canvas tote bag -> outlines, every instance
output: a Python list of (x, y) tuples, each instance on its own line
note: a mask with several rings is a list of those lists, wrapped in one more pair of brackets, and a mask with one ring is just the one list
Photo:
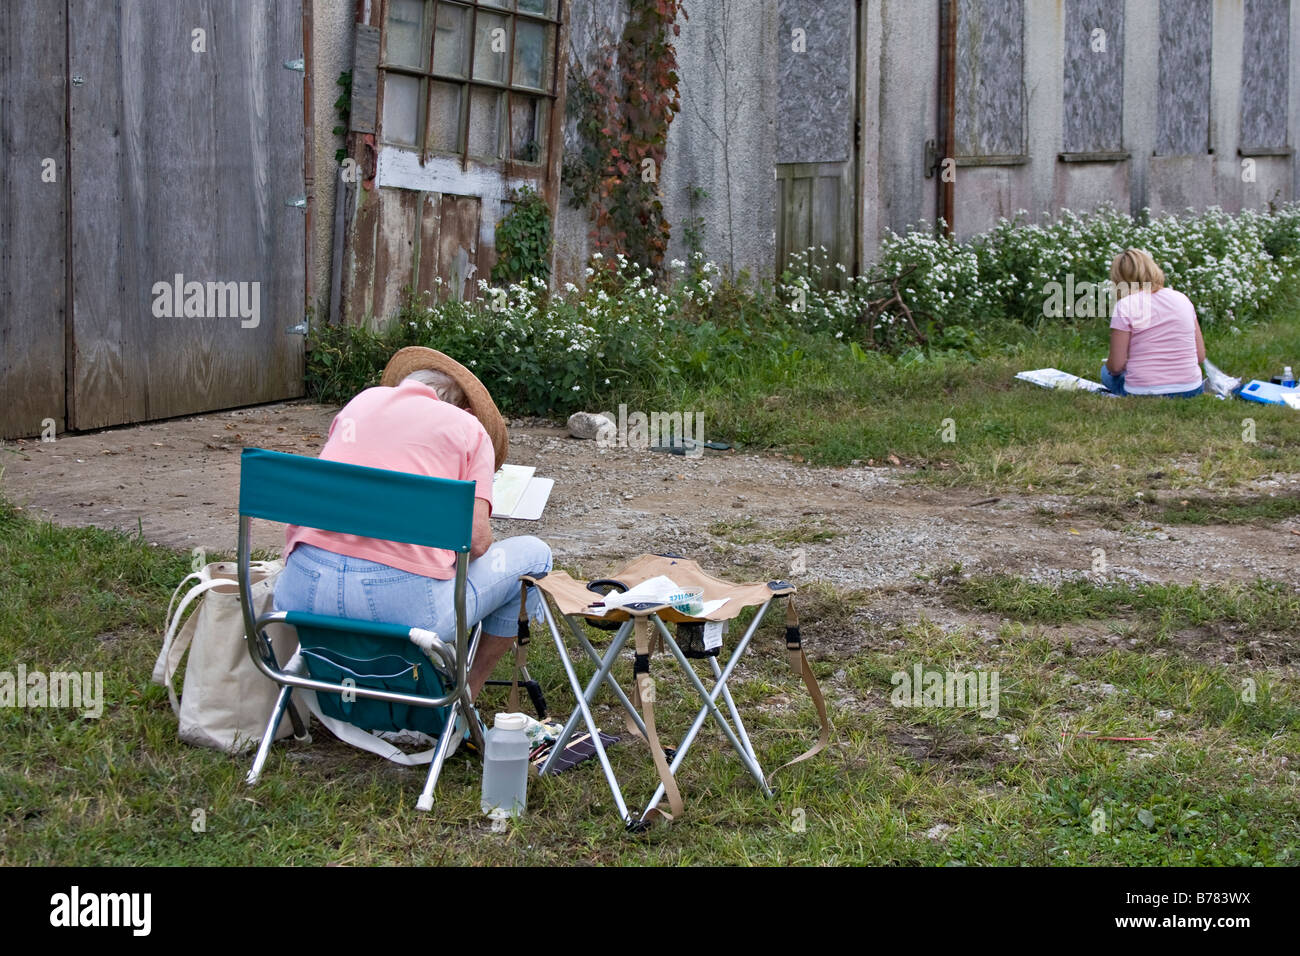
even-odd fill
[[(237, 565), (232, 562), (210, 563), (184, 579), (174, 593), (167, 612), (168, 628), (152, 676), (155, 683), (166, 686), (172, 707), (179, 719), (179, 737), (185, 742), (238, 754), (259, 744), (280, 688), (256, 668), (248, 654), (238, 588)], [(260, 615), (271, 608), (275, 578), (283, 568), (283, 561), (254, 562), (250, 574), (254, 615)], [(277, 660), (283, 668), (297, 650), (297, 639), (292, 627), (273, 625), (267, 628)], [(189, 652), (181, 697), (175, 694), (174, 677), (188, 648)], [(287, 712), (277, 729), (275, 740), (291, 734), (293, 725)], [(307, 711), (295, 698), (290, 701), (307, 724)], [(197, 608), (186, 618), (186, 611), (198, 600)], [(180, 592), (192, 584), (182, 598)]]

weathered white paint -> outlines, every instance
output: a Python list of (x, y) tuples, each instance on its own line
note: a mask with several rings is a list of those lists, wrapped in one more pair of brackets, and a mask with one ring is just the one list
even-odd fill
[(460, 158), (445, 156), (433, 156), (421, 167), (418, 152), (385, 144), (379, 150), (375, 183), (380, 187), (397, 188), (478, 197), (483, 205), (480, 220), (480, 243), (495, 248), (495, 226), (505, 214), (504, 203), (511, 190), (534, 184), (528, 179), (507, 180), (497, 168), (470, 160), (467, 168), (462, 171)]

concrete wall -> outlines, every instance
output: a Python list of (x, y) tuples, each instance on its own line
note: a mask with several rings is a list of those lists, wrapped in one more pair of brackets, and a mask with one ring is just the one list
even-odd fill
[[(683, 107), (670, 126), (667, 158), (661, 181), (665, 213), (670, 223), (676, 224), (688, 218), (687, 189), (700, 186), (709, 194), (697, 214), (704, 219), (703, 255), (725, 269), (768, 275), (774, 267), (776, 186), (774, 177), (775, 151), (777, 7), (775, 0), (713, 0), (688, 6), (690, 20), (684, 23), (676, 44)], [(681, 228), (675, 228), (670, 243), (669, 255), (685, 259), (686, 251)]]
[[(955, 226), (960, 238), (986, 230), (1000, 218), (1024, 209), (1031, 219), (1063, 209), (1087, 210), (1107, 202), (1137, 215), (1148, 205), (1155, 214), (1218, 205), (1232, 212), (1300, 195), (1300, 167), (1294, 156), (1255, 156), (1254, 183), (1243, 181), (1240, 155), (1244, 0), (1213, 0), (1209, 146), (1213, 152), (1157, 156), (1159, 122), (1160, 3), (1149, 0), (1126, 0), (1123, 36), (1123, 147), (1131, 158), (1104, 162), (1063, 162), (1058, 158), (1064, 147), (1064, 63), (1067, 0), (1026, 0), (1024, 32), (1025, 141), (1029, 160), (1021, 165), (959, 165), (955, 187)], [(865, 0), (866, 23), (859, 48), (864, 70), (863, 176), (860, 195), (864, 257), (869, 261), (885, 229), (901, 230), (914, 223), (935, 220), (937, 179), (923, 177), (925, 141), (937, 137), (938, 3), (897, 0)], [(1289, 144), (1294, 145), (1300, 124), (1300, 70), (1296, 67), (1300, 38), (1300, 0), (1290, 0)]]
[[(1217, 204), (1234, 211), (1300, 196), (1300, 165), (1294, 156), (1255, 156), (1255, 183), (1244, 183), (1239, 155), (1244, 0), (1210, 0), (1213, 20), (1209, 141), (1213, 153), (1157, 157), (1160, 14), (1159, 0), (1123, 0), (1123, 148), (1130, 158), (1103, 162), (1062, 162), (1058, 157), (1065, 146), (1064, 77), (1067, 19), (1067, 0), (1024, 0), (1025, 163), (1018, 165), (962, 165), (957, 169), (955, 225), (959, 236), (967, 237), (1025, 209), (1033, 219), (1066, 208), (1086, 210), (1107, 202), (1136, 214), (1148, 206), (1156, 213)], [(697, 185), (709, 194), (695, 213), (704, 220), (704, 254), (722, 267), (767, 276), (774, 266), (779, 44), (790, 42), (780, 24), (808, 5), (799, 0), (696, 0), (677, 40), (682, 108), (670, 127), (666, 166), (659, 175), (664, 209), (673, 229), (669, 257), (686, 258), (683, 225), (691, 215), (687, 189)], [(859, 240), (865, 262), (870, 262), (884, 233), (935, 220), (939, 178), (925, 176), (925, 142), (938, 137), (939, 0), (863, 0), (855, 89), (859, 90), (862, 128), (857, 185)], [(334, 80), (351, 60), (353, 0), (314, 0), (317, 150), (314, 231), (317, 299), (329, 290), (334, 192)], [(628, 0), (570, 0), (570, 54), (585, 69), (620, 36)], [(589, 253), (587, 210), (569, 207), (565, 190), (556, 218), (556, 281), (579, 281)], [(1294, 146), (1300, 120), (1300, 0), (1290, 0), (1288, 142)], [(566, 133), (566, 151), (578, 145), (571, 123)]]
[[(680, 20), (681, 33), (676, 39), (681, 107), (670, 127), (665, 166), (660, 172), (661, 195), (667, 220), (674, 225), (668, 257), (686, 259), (682, 224), (692, 216), (687, 193), (691, 186), (703, 188), (708, 196), (694, 212), (705, 222), (703, 249), (705, 256), (724, 268), (770, 274), (775, 256), (775, 135), (777, 0), (711, 0), (688, 5), (689, 20)], [(587, 73), (597, 55), (608, 51), (601, 42), (617, 44), (626, 16), (626, 0), (571, 0), (571, 54)], [(589, 253), (590, 219), (585, 209), (572, 209), (563, 190), (556, 225), (556, 281), (579, 281)], [(566, 133), (566, 149), (576, 149), (578, 142), (572, 123)]]
[[(597, 56), (606, 54), (616, 47), (627, 17), (626, 0), (569, 0), (569, 55), (576, 69), (583, 75), (589, 75)], [(554, 233), (555, 237), (554, 276), (557, 282), (581, 282), (590, 251), (589, 233), (592, 225), (587, 208), (574, 208), (570, 189), (562, 188), (560, 194)], [(565, 124), (564, 147), (566, 156), (581, 148), (575, 121), (571, 116)]]

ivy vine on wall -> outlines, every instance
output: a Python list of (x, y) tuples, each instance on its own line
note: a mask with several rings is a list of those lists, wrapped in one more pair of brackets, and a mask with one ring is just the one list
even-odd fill
[(572, 205), (591, 209), (593, 251), (601, 252), (609, 262), (617, 252), (657, 272), (661, 270), (670, 235), (659, 194), (659, 179), (665, 159), (669, 126), (680, 107), (676, 54), (672, 38), (681, 34), (677, 17), (688, 18), (681, 0), (629, 0), (629, 16), (616, 49), (598, 58), (586, 76), (575, 66), (570, 77), (569, 100), (582, 146), (564, 165), (563, 180), (573, 193)]

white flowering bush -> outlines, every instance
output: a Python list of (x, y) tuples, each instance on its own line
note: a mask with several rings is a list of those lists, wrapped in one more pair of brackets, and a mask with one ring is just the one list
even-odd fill
[(1142, 222), (1108, 207), (1081, 216), (1068, 210), (1040, 224), (1004, 219), (988, 232), (960, 244), (924, 228), (904, 235), (890, 234), (881, 245), (879, 259), (865, 277), (831, 277), (815, 255), (798, 256), (781, 281), (781, 300), (790, 306), (791, 320), (808, 328), (861, 337), (867, 344), (893, 351), (909, 335), (896, 308), (867, 323), (866, 304), (891, 294), (889, 279), (902, 275), (899, 292), (928, 338), (941, 338), (943, 330), (953, 326), (977, 328), (1007, 321), (1033, 324), (1045, 318), (1051, 283), (1106, 283), (1112, 258), (1126, 247), (1147, 249), (1166, 272), (1166, 284), (1190, 296), (1203, 323), (1250, 321), (1269, 302), (1285, 275), (1294, 273), (1300, 261), (1300, 204), (1291, 203), (1266, 213), (1250, 211), (1231, 217), (1218, 208)]
[(382, 332), (330, 327), (315, 330), (307, 370), (308, 391), (319, 400), (341, 402), (376, 381), (392, 351), (409, 344), (429, 345), (462, 360), (484, 380), (503, 409), (518, 414), (566, 415), (573, 410), (606, 408), (665, 383), (706, 385), (745, 378), (764, 360), (794, 369), (809, 349), (846, 349), (860, 362), (866, 349), (914, 360), (935, 349), (975, 356), (984, 351), (984, 336), (998, 324), (1044, 322), (1050, 283), (1105, 282), (1113, 256), (1129, 245), (1147, 249), (1166, 272), (1167, 283), (1191, 297), (1202, 323), (1242, 324), (1264, 310), (1284, 279), (1300, 267), (1300, 203), (1231, 217), (1218, 209), (1142, 223), (1108, 208), (1081, 216), (1066, 212), (1042, 224), (1007, 219), (969, 242), (955, 242), (926, 230), (885, 237), (878, 261), (863, 276), (851, 276), (843, 266), (827, 266), (824, 248), (797, 255), (776, 283), (731, 281), (701, 255), (670, 262), (666, 278), (656, 284), (651, 272), (619, 256), (611, 260), (594, 255), (582, 288), (569, 282), (554, 290), (537, 278), (499, 288), (480, 280), (474, 300), (442, 303), (414, 296)]

